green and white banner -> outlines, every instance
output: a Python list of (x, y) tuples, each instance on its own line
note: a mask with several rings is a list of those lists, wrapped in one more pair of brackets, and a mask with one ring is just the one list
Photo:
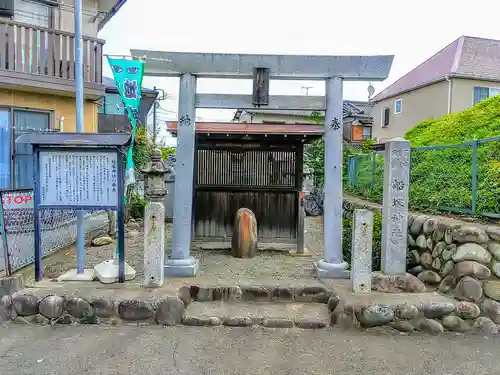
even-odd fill
[(128, 59), (115, 59), (108, 56), (107, 58), (113, 73), (116, 86), (120, 94), (122, 101), (131, 124), (132, 143), (128, 150), (126, 168), (126, 179), (125, 184), (128, 186), (135, 183), (134, 165), (133, 158), (133, 146), (135, 138), (137, 123), (139, 116), (139, 107), (141, 99), (141, 90), (144, 72), (144, 62), (140, 60)]

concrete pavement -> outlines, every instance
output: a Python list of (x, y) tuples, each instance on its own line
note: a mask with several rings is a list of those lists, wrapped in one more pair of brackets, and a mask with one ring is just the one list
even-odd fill
[(115, 327), (85, 326), (67, 327), (8, 326), (0, 329), (0, 374), (5, 375), (43, 374), (70, 375), (177, 374), (201, 375), (206, 374), (223, 375), (227, 374), (264, 375), (278, 374), (283, 375), (327, 374), (344, 375), (402, 375), (443, 375), (500, 374), (498, 359), (500, 339), (480, 336), (402, 336), (373, 332), (357, 333), (338, 330), (312, 330), (245, 328), (225, 328), (175, 327), (171, 328), (127, 326)]

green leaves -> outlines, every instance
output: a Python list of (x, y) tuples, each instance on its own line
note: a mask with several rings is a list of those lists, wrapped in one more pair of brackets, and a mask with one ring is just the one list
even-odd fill
[(418, 147), (434, 145), (456, 144), (461, 143), (475, 139), (480, 139), (497, 136), (500, 136), (500, 95), (483, 101), (474, 106), (463, 111), (459, 112), (436, 119), (432, 119), (424, 121), (414, 127), (406, 133), (405, 138), (409, 140), (413, 147)]
[(162, 160), (166, 160), (168, 156), (169, 155), (174, 154), (176, 153), (176, 149), (172, 147), (166, 147), (161, 149), (162, 156)]

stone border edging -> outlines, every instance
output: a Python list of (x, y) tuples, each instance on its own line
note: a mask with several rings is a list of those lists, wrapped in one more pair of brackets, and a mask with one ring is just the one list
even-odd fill
[(389, 327), (401, 332), (409, 333), (419, 331), (435, 334), (439, 334), (446, 331), (458, 333), (472, 332), (493, 335), (499, 333), (500, 313), (500, 303), (490, 300), (486, 300), (481, 307), (474, 303), (465, 301), (449, 302), (430, 302), (419, 306), (411, 304), (402, 304), (395, 306), (386, 306), (377, 304), (365, 306), (345, 306), (343, 310), (334, 311), (331, 316), (331, 324), (346, 328), (360, 328)]
[[(394, 331), (409, 333), (418, 331), (438, 334), (446, 331), (455, 332), (477, 332), (490, 335), (498, 334), (500, 321), (500, 303), (492, 300), (486, 300), (480, 305), (466, 301), (425, 303), (421, 305), (405, 304), (390, 306), (375, 304), (360, 306), (343, 305), (339, 297), (321, 287), (277, 287), (271, 290), (261, 286), (202, 287), (198, 286), (186, 286), (179, 289), (178, 296), (166, 297), (158, 301), (135, 300), (115, 300), (108, 298), (93, 298), (88, 300), (79, 297), (54, 295), (48, 295), (41, 297), (31, 294), (17, 293), (0, 297), (0, 322), (11, 320), (15, 323), (50, 325), (61, 324), (97, 324), (118, 325), (124, 323), (196, 326), (206, 326), (250, 327), (319, 329), (331, 326), (358, 330), (381, 327)], [(304, 303), (318, 303), (328, 309), (329, 321), (272, 317), (251, 318), (240, 316), (199, 317), (189, 315), (189, 306), (192, 302), (203, 303), (199, 298), (201, 290), (204, 297), (211, 296), (210, 301), (224, 300), (229, 301), (245, 300), (242, 297), (253, 298), (267, 296), (261, 302), (268, 301), (296, 302), (302, 298)]]
[(48, 325), (63, 324), (104, 324), (117, 325), (121, 323), (146, 323), (173, 326), (183, 324), (189, 326), (213, 326), (246, 327), (256, 325), (272, 328), (289, 328), (293, 327), (309, 329), (328, 327), (328, 322), (302, 319), (275, 318), (221, 317), (211, 317), (207, 318), (190, 316), (187, 310), (191, 302), (226, 301), (246, 301), (271, 302), (275, 301), (315, 303), (331, 305), (333, 300), (338, 305), (338, 297), (334, 296), (324, 287), (278, 287), (254, 286), (201, 287), (197, 285), (180, 287), (177, 297), (166, 297), (157, 301), (137, 300), (115, 300), (108, 298), (85, 298), (50, 294), (42, 297), (32, 294), (16, 293), (0, 297), (0, 323), (10, 320), (16, 323)]

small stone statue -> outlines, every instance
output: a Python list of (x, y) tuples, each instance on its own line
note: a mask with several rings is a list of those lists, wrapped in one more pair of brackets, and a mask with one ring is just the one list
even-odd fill
[(250, 209), (244, 208), (240, 208), (235, 215), (232, 238), (232, 256), (239, 258), (253, 258), (257, 250), (258, 243), (257, 230), (257, 222), (254, 214)]

